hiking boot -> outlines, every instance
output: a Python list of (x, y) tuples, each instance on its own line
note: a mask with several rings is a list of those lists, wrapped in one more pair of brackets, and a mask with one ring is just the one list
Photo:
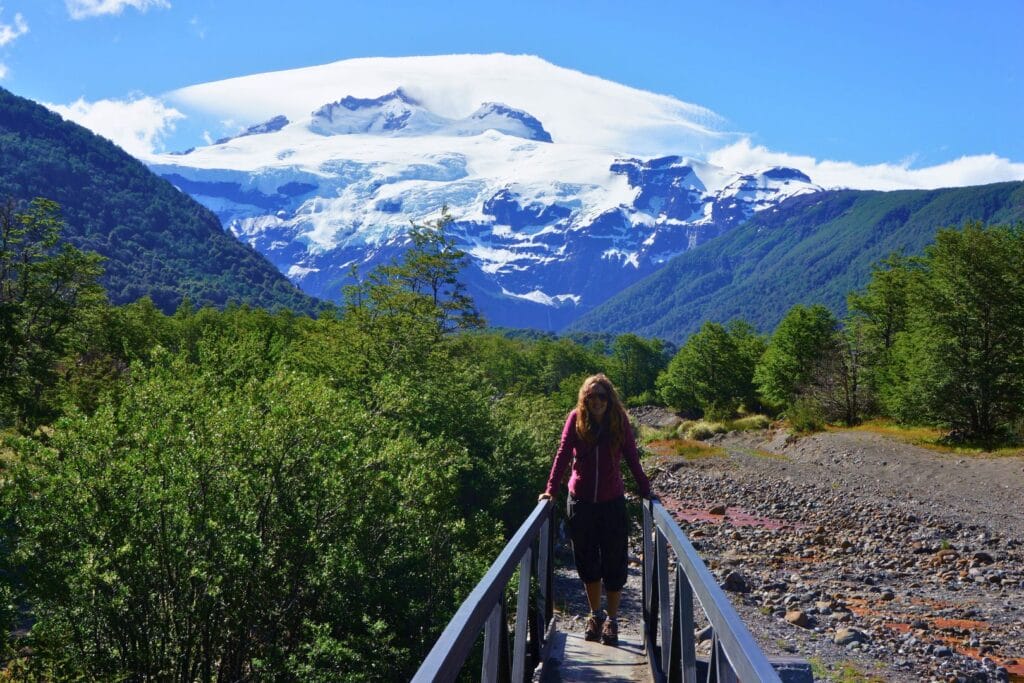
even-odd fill
[(604, 623), (601, 635), (601, 640), (604, 645), (617, 645), (618, 641), (618, 629), (617, 620), (607, 619)]
[(601, 638), (601, 620), (596, 615), (591, 614), (587, 621), (585, 631), (585, 641), (599, 641)]

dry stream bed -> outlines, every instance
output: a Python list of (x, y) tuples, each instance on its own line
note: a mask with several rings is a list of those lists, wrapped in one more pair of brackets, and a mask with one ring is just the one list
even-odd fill
[(794, 439), (783, 432), (736, 432), (714, 438), (720, 454), (699, 459), (673, 456), (670, 442), (652, 443), (648, 468), (657, 491), (728, 593), (757, 641), (770, 654), (803, 656), (812, 662), (819, 681), (1024, 681), (1024, 458), (944, 455), (868, 432), (838, 431)]

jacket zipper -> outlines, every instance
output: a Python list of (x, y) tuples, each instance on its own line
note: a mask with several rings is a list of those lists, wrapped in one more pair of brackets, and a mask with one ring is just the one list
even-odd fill
[(600, 450), (598, 444), (595, 449), (595, 474), (594, 497), (594, 503), (598, 502), (597, 501), (598, 493), (599, 471), (599, 461)]

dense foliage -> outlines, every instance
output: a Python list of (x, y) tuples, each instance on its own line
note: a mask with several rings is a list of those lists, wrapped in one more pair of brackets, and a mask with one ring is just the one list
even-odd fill
[(794, 304), (823, 304), (841, 318), (846, 314), (846, 293), (864, 288), (875, 263), (892, 253), (918, 254), (935, 239), (936, 228), (976, 220), (991, 224), (1024, 221), (1024, 183), (1014, 182), (974, 187), (887, 192), (842, 190), (794, 197), (718, 237), (681, 254), (652, 275), (624, 290), (571, 324), (570, 330), (595, 329), (617, 334), (628, 332), (682, 343), (706, 321), (725, 323), (736, 318), (746, 320), (762, 333), (772, 330)]
[(100, 259), (94, 254), (86, 254), (65, 243), (61, 245), (58, 207), (52, 202), (37, 199), (23, 212), (16, 211), (12, 201), (0, 207), (0, 428), (10, 421), (19, 426), (54, 417), (52, 393), (58, 385), (58, 361), (85, 343), (83, 332), (88, 315), (103, 302), (103, 291), (96, 282), (101, 272)]
[(741, 410), (754, 410), (759, 404), (754, 379), (755, 367), (765, 350), (765, 342), (749, 325), (741, 321), (733, 321), (727, 326), (711, 322), (705, 323), (698, 332), (690, 337), (657, 380), (660, 396), (664, 402), (678, 411), (694, 415), (705, 415), (712, 418), (729, 417)]
[(748, 324), (733, 322), (731, 328), (709, 321), (683, 345), (657, 380), (661, 398), (672, 407), (691, 414), (725, 418), (760, 404), (788, 417), (797, 429), (819, 427), (826, 422), (856, 423), (868, 417), (885, 416), (907, 424), (942, 426), (955, 438), (990, 445), (1000, 440), (1024, 438), (1024, 223), (1014, 227), (968, 222), (962, 229), (942, 228), (921, 256), (907, 257), (894, 253), (877, 263), (864, 290), (849, 293), (849, 314), (839, 321), (825, 305), (795, 305), (786, 313), (765, 345)]
[(991, 438), (1012, 428), (1024, 414), (1024, 225), (984, 227), (978, 223), (969, 223), (962, 231), (940, 230), (935, 243), (927, 248), (924, 256), (893, 266), (890, 277), (896, 272), (905, 289), (906, 317), (894, 336), (890, 354), (884, 367), (887, 381), (883, 398), (887, 411), (905, 420), (924, 420), (943, 425), (965, 436)]
[(67, 229), (64, 237), (77, 248), (102, 255), (106, 260), (102, 282), (113, 303), (127, 303), (148, 295), (163, 312), (173, 312), (186, 297), (195, 304), (221, 307), (232, 302), (272, 308), (286, 307), (294, 311), (313, 312), (319, 304), (301, 292), (259, 254), (224, 231), (213, 214), (112, 143), (36, 104), (0, 88), (0, 197), (26, 202), (40, 195), (60, 203)]
[[(23, 435), (8, 434), (0, 463), (0, 623), (4, 633), (27, 628), (25, 639), (5, 640), (1, 670), (14, 678), (133, 680), (407, 680), (455, 609), (535, 502), (582, 375), (596, 371), (637, 373), (651, 380), (634, 391), (651, 393), (654, 375), (664, 360), (660, 343), (630, 337), (588, 347), (561, 339), (518, 339), (482, 329), (454, 277), (464, 257), (445, 234), (443, 220), (415, 229), (415, 244), (402, 260), (379, 270), (348, 290), (344, 310), (316, 318), (239, 307), (194, 309), (188, 302), (167, 316), (148, 298), (122, 307), (81, 296), (44, 301), (42, 307), (69, 311), (80, 343), (53, 346), (42, 364), (11, 366), (20, 386), (47, 385), (47, 410), (19, 423)], [(84, 286), (96, 280), (96, 260), (76, 251), (46, 250), (55, 228), (51, 204), (11, 218), (13, 253), (35, 253), (32, 273), (53, 274), (69, 253), (79, 260)]]

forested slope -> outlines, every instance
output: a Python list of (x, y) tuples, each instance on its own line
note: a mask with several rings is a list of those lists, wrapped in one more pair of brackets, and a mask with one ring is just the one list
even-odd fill
[(658, 272), (627, 289), (576, 321), (569, 329), (618, 333), (629, 332), (681, 342), (708, 320), (722, 322), (742, 317), (763, 332), (770, 332), (792, 305), (822, 303), (838, 315), (845, 313), (847, 292), (862, 288), (868, 281), (872, 265), (891, 253), (918, 254), (930, 243), (939, 227), (961, 226), (970, 219), (990, 223), (1012, 223), (1024, 219), (1024, 183), (1014, 182), (971, 187), (921, 191), (833, 191), (797, 197), (759, 215), (726, 234), (680, 255)]
[(147, 295), (165, 312), (173, 311), (186, 296), (195, 304), (222, 306), (232, 301), (268, 308), (286, 307), (296, 311), (313, 312), (317, 301), (302, 293), (257, 252), (224, 231), (214, 214), (154, 174), (119, 147), (31, 101), (0, 89), (0, 200), (27, 201), (39, 196), (59, 202), (66, 225), (64, 237), (78, 248), (99, 253), (106, 258), (103, 283), (113, 303), (127, 303)]

